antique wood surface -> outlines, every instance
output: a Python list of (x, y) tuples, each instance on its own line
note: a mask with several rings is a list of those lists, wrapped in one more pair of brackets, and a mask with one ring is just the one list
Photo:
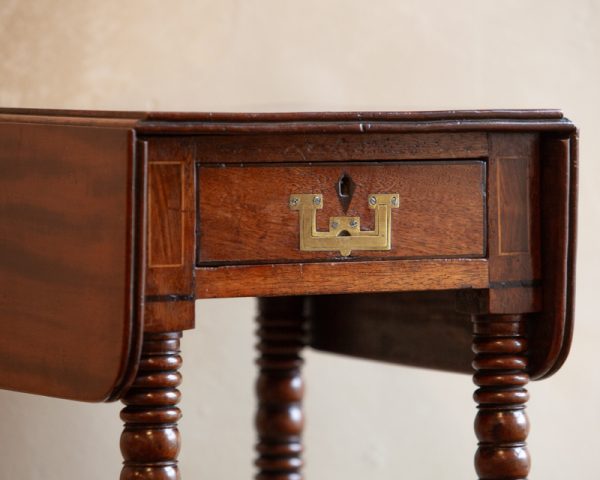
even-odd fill
[[(572, 327), (576, 180), (576, 133), (573, 125), (557, 110), (436, 112), (360, 112), (235, 114), (171, 112), (97, 112), (1, 109), (0, 124), (26, 123), (32, 128), (108, 131), (135, 131), (138, 141), (136, 147), (123, 146), (122, 158), (147, 157), (148, 191), (136, 186), (138, 198), (147, 199), (147, 210), (140, 211), (147, 221), (148, 248), (131, 247), (139, 258), (147, 254), (144, 285), (147, 289), (143, 301), (134, 300), (129, 310), (143, 309), (145, 331), (158, 333), (194, 328), (193, 303), (196, 298), (257, 295), (262, 296), (464, 289), (470, 297), (468, 303), (474, 313), (531, 313), (530, 376), (537, 379), (556, 371), (568, 352)], [(334, 252), (298, 252), (296, 212), (289, 212), (283, 201), (279, 217), (270, 210), (277, 201), (260, 210), (258, 190), (267, 196), (294, 187), (326, 186), (325, 207), (317, 216), (322, 226), (329, 216), (357, 213), (365, 230), (372, 217), (360, 197), (371, 185), (386, 187), (388, 182), (405, 188), (400, 208), (391, 218), (401, 226), (413, 218), (390, 252), (357, 252), (344, 259)], [(340, 173), (358, 177), (352, 199), (331, 198)], [(405, 175), (406, 169), (449, 169), (434, 175)], [(122, 386), (135, 372), (135, 362), (121, 365)], [(122, 355), (139, 350), (139, 334), (121, 350)], [(131, 195), (125, 204), (131, 230), (135, 200)], [(91, 308), (102, 294), (76, 298)], [(89, 262), (77, 268), (109, 267), (110, 262)], [(123, 162), (102, 174), (123, 175)], [(474, 176), (485, 177), (475, 200)], [(235, 199), (222, 210), (233, 212), (228, 219), (219, 208), (222, 200)], [(387, 176), (373, 173), (387, 168), (399, 170)], [(131, 186), (134, 176), (123, 176)], [(260, 218), (260, 224), (252, 221), (252, 214)], [(293, 180), (278, 179), (286, 174)]]
[(544, 281), (544, 318), (532, 323), (532, 337), (547, 347), (532, 357), (533, 370), (543, 372), (544, 377), (554, 373), (561, 367), (569, 353), (573, 328), (575, 276), (575, 263), (577, 220), (578, 147), (576, 133), (568, 140), (551, 136), (544, 139), (541, 154), (544, 160), (541, 165), (541, 175), (542, 183), (549, 194), (542, 197), (541, 218), (542, 233), (544, 240), (542, 244), (542, 269)]
[(121, 412), (121, 418), (125, 423), (120, 442), (120, 446), (124, 461), (120, 480), (180, 480), (180, 475), (177, 462), (180, 447), (180, 435), (176, 424), (181, 417), (181, 411), (177, 406), (181, 395), (177, 388), (181, 382), (180, 368), (183, 363), (180, 354), (180, 331), (169, 333), (148, 333), (144, 335), (140, 366), (134, 382), (121, 401), (126, 405)]
[[(474, 462), (480, 480), (525, 480), (531, 466), (526, 441), (529, 425), (525, 410), (527, 382), (549, 376), (560, 368), (569, 351), (573, 321), (577, 180), (577, 131), (557, 110), (283, 113), (91, 112), (0, 108), (0, 327), (0, 388), (89, 401), (123, 399), (121, 447), (124, 459), (121, 480), (179, 480), (177, 461), (179, 446), (180, 331), (194, 327), (194, 299), (245, 296), (259, 296), (256, 463), (258, 480), (300, 480), (302, 476), (302, 349), (307, 344), (322, 350), (404, 364), (462, 372), (468, 372), (469, 342), (473, 342), (477, 413), (475, 429), (480, 444)], [(325, 206), (316, 214), (318, 230), (328, 230), (330, 217), (359, 217), (363, 232), (374, 228), (373, 211), (366, 206), (368, 194), (399, 193), (400, 203), (382, 223), (391, 221), (391, 250), (362, 251), (300, 251), (299, 211), (290, 209), (291, 194), (321, 194)]]
[(43, 109), (33, 108), (0, 108), (0, 114), (9, 115), (16, 115), (60, 117), (98, 118), (149, 120), (158, 121), (184, 121), (207, 122), (211, 121), (228, 122), (250, 122), (263, 121), (267, 122), (325, 120), (349, 121), (359, 119), (369, 120), (420, 121), (477, 119), (481, 120), (492, 119), (525, 120), (563, 120), (563, 112), (558, 109), (491, 109), (435, 111), (365, 111), (343, 112), (266, 112), (260, 113), (244, 112), (202, 112), (138, 111), (108, 110)]
[(257, 321), (258, 325), (257, 335), (259, 340), (257, 347), (259, 354), (257, 361), (259, 372), (256, 383), (257, 407), (255, 422), (258, 439), (256, 446), (257, 458), (255, 462), (257, 469), (256, 480), (302, 480), (303, 452), (302, 435), (304, 423), (302, 405), (304, 386), (301, 370), (303, 364), (302, 351), (306, 343), (306, 326), (304, 297), (295, 297), (267, 298), (260, 299)]
[(462, 288), (486, 288), (488, 284), (487, 259), (468, 259), (464, 260), (442, 259), (434, 260), (359, 261), (355, 262), (312, 263), (212, 267), (198, 268), (196, 272), (196, 298), (205, 298), (315, 294), (408, 291), (431, 290), (444, 290)]
[(189, 145), (183, 144), (170, 145), (170, 148), (154, 148), (152, 142), (147, 142), (148, 154), (148, 208), (146, 290), (144, 314), (145, 318), (145, 331), (164, 332), (189, 329), (194, 327), (194, 279), (195, 235), (195, 179), (193, 149)]
[(0, 123), (0, 323), (2, 330), (0, 337), (0, 388), (87, 401), (100, 401), (116, 397), (128, 382), (137, 363), (141, 333), (140, 303), (143, 250), (137, 192), (143, 189), (144, 158), (136, 158), (134, 131), (126, 129)]
[(319, 350), (358, 357), (419, 367), (465, 373), (472, 373), (471, 361), (472, 328), (469, 315), (461, 312), (457, 304), (457, 291), (453, 290), (437, 291), (342, 295), (319, 295), (308, 297), (309, 346)]
[[(323, 195), (323, 208), (317, 211), (317, 228), (321, 231), (328, 231), (331, 216), (359, 216), (361, 230), (373, 230), (375, 214), (368, 204), (369, 194), (380, 193), (398, 193), (400, 206), (392, 212), (391, 251), (353, 251), (349, 258), (396, 258), (483, 257), (485, 253), (485, 203), (485, 170), (483, 162), (473, 162), (413, 163), (344, 164), (337, 166), (316, 166), (309, 164), (291, 166), (199, 168), (198, 173), (198, 225), (199, 239), (197, 261), (199, 266), (224, 264), (273, 263), (340, 259), (340, 251), (320, 252), (299, 251), (299, 215), (289, 207), (290, 194), (318, 193)], [(345, 177), (354, 187), (348, 207), (344, 209), (339, 200), (338, 180)]]
[(525, 317), (517, 315), (474, 316), (474, 333), (473, 350), (476, 355), (473, 364), (475, 370), (474, 383), (479, 387), (474, 394), (474, 399), (478, 405), (478, 411), (475, 421), (475, 432), (479, 441), (479, 445), (475, 458), (475, 467), (480, 480), (526, 480), (530, 469), (530, 458), (526, 443), (526, 439), (529, 432), (529, 421), (525, 411), (525, 403), (529, 400), (529, 395), (525, 387), (529, 380), (527, 372), (527, 345)]
[(574, 130), (573, 124), (557, 110), (489, 110), (410, 112), (319, 112), (291, 113), (206, 113), (184, 112), (127, 112), (25, 109), (0, 109), (0, 121), (21, 121), (25, 115), (30, 122), (88, 125), (108, 125), (135, 126), (137, 133), (165, 135), (189, 134), (294, 133), (378, 133), (476, 131), (538, 131), (559, 132), (569, 136)]
[(490, 285), (488, 307), (490, 313), (508, 313), (540, 311), (542, 291), (536, 287), (542, 284), (540, 241), (540, 213), (539, 136), (534, 134), (513, 134), (495, 133), (490, 135), (489, 173), (488, 180), (488, 226), (490, 273)]
[[(573, 278), (575, 238), (575, 208), (577, 181), (576, 138), (544, 137), (539, 140), (540, 146), (539, 153), (540, 165), (522, 176), (530, 181), (529, 189), (537, 191), (540, 215), (539, 225), (528, 225), (533, 231), (538, 229), (542, 234), (522, 236), (525, 240), (536, 239), (536, 249), (529, 247), (527, 252), (512, 253), (507, 257), (498, 255), (500, 216), (493, 213), (498, 211), (498, 188), (491, 184), (490, 206), (490, 262), (495, 263), (495, 272), (490, 274), (492, 288), (459, 291), (459, 300), (448, 297), (444, 298), (445, 293), (432, 293), (435, 307), (424, 304), (410, 294), (392, 294), (384, 306), (377, 296), (361, 295), (355, 299), (349, 299), (341, 306), (336, 297), (316, 297), (314, 301), (316, 306), (315, 317), (310, 319), (313, 325), (315, 347), (334, 352), (400, 363), (427, 366), (432, 364), (431, 354), (418, 346), (418, 342), (399, 341), (391, 347), (383, 341), (386, 336), (401, 339), (422, 333), (411, 330), (411, 322), (407, 316), (424, 318), (424, 324), (439, 331), (453, 327), (453, 344), (465, 344), (470, 341), (470, 333), (466, 327), (469, 314), (532, 312), (538, 313), (529, 317), (528, 374), (535, 380), (547, 377), (559, 369), (568, 354), (572, 333), (573, 297), (568, 290), (575, 288)], [(469, 367), (457, 351), (450, 360), (436, 359), (438, 367), (468, 373)], [(343, 309), (345, 332), (333, 336), (332, 329), (338, 328), (340, 320), (328, 316), (329, 310), (338, 308)], [(512, 151), (537, 141), (534, 137), (520, 135), (513, 145), (507, 145)], [(513, 208), (510, 215), (520, 215), (509, 203), (520, 195), (511, 194), (506, 196), (504, 208)], [(524, 163), (518, 155), (508, 155), (508, 161)], [(441, 319), (437, 311), (444, 307), (449, 311)], [(434, 350), (444, 351), (449, 346), (437, 345)], [(534, 180), (538, 175), (540, 184), (536, 187)], [(531, 203), (531, 196), (522, 197)], [(491, 151), (497, 151), (497, 146), (491, 146)], [(494, 173), (489, 179), (498, 180)], [(455, 317), (458, 323), (449, 323)], [(530, 209), (536, 209), (533, 201)]]
[(197, 161), (203, 165), (212, 164), (240, 164), (274, 162), (278, 163), (335, 162), (343, 161), (420, 160), (451, 159), (480, 159), (488, 155), (488, 144), (487, 135), (482, 132), (468, 132), (466, 133), (451, 133), (359, 134), (294, 134), (260, 135), (239, 134), (233, 140), (230, 136), (216, 135), (205, 135), (201, 137), (163, 137), (154, 139), (154, 143), (165, 147), (171, 143), (185, 142), (194, 146)]

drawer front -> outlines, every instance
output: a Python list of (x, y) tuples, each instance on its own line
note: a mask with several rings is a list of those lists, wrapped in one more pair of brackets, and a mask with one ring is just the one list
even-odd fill
[[(198, 168), (198, 241), (197, 262), (199, 266), (230, 264), (366, 259), (485, 257), (485, 163), (481, 161), (430, 162), (377, 163), (371, 162), (336, 165), (297, 165), (202, 166)], [(301, 237), (310, 234), (312, 220), (317, 237), (353, 237), (339, 241), (328, 239), (312, 243), (306, 239), (301, 246)], [(302, 202), (313, 202), (314, 210), (301, 211)], [(384, 209), (375, 208), (374, 203), (389, 203)], [(380, 236), (379, 240), (368, 237)]]

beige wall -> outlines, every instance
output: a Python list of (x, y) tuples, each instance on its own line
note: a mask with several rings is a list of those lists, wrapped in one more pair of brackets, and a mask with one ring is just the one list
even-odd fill
[[(599, 362), (600, 320), (596, 313), (599, 293), (600, 195), (600, 2), (593, 0), (556, 1), (542, 0), (518, 1), (346, 0), (98, 1), (0, 0), (0, 106), (219, 111), (492, 108), (515, 107), (561, 107), (581, 128), (581, 203), (576, 336), (572, 356), (562, 371), (551, 380), (532, 385), (529, 412), (533, 427), (530, 442), (534, 463), (531, 479), (596, 478), (600, 422), (600, 375), (595, 371)], [(308, 399), (307, 466), (308, 478), (391, 479), (474, 478), (471, 464), (475, 440), (472, 431), (472, 384), (468, 377), (378, 364), (313, 353), (307, 353)], [(253, 300), (198, 302), (197, 330), (185, 334), (182, 471), (184, 478), (250, 478), (252, 452)], [(87, 405), (0, 391), (0, 478), (19, 480), (117, 479), (120, 464), (118, 405)]]

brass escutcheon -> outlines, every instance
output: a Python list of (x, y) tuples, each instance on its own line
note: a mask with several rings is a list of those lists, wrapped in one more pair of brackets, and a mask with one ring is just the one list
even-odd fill
[(375, 210), (375, 230), (364, 231), (360, 230), (360, 218), (347, 216), (329, 217), (329, 231), (317, 231), (316, 216), (317, 210), (323, 209), (323, 198), (321, 194), (291, 194), (289, 201), (290, 209), (299, 211), (300, 251), (339, 251), (342, 256), (349, 256), (352, 250), (369, 250), (378, 251), (391, 249), (391, 208), (399, 208), (400, 200), (398, 194), (372, 194), (368, 196), (368, 204), (370, 208)]

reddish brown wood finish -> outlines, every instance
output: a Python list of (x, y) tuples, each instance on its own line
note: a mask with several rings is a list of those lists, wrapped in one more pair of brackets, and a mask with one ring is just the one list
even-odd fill
[(541, 303), (541, 291), (532, 288), (541, 284), (541, 280), (539, 166), (538, 152), (539, 148), (539, 137), (535, 134), (517, 134), (495, 133), (490, 135), (490, 146), (488, 192), (489, 199), (488, 204), (490, 283), (488, 306), (490, 313), (516, 313), (539, 310)]
[[(492, 201), (528, 198), (534, 223), (530, 223), (529, 236), (509, 225), (508, 244), (530, 240), (531, 265), (543, 265), (542, 271), (531, 274), (532, 285), (516, 284), (529, 275), (514, 277), (497, 275), (504, 255), (493, 251), (500, 238), (492, 234), (490, 240), (491, 275), (488, 281), (488, 310), (497, 312), (536, 311), (542, 305), (546, 322), (535, 324), (535, 338), (545, 339), (538, 346), (532, 345), (532, 377), (553, 373), (568, 351), (571, 323), (574, 253), (574, 214), (576, 190), (576, 138), (573, 125), (557, 111), (387, 112), (238, 114), (153, 113), (141, 112), (90, 112), (4, 109), (0, 113), (2, 124), (52, 125), (57, 128), (93, 127), (95, 133), (106, 127), (131, 128), (144, 133), (149, 156), (153, 164), (152, 199), (156, 212), (167, 212), (153, 219), (148, 229), (158, 234), (152, 241), (152, 259), (174, 255), (177, 237), (183, 242), (184, 264), (173, 276), (149, 267), (148, 275), (149, 293), (146, 304), (147, 330), (162, 331), (192, 327), (193, 296), (265, 294), (274, 295), (289, 294), (290, 280), (300, 278), (301, 292), (320, 293), (319, 286), (323, 284), (326, 292), (387, 291), (380, 281), (375, 288), (366, 281), (347, 282), (351, 269), (326, 262), (308, 276), (306, 266), (277, 265), (266, 269), (252, 265), (235, 268), (198, 270), (203, 279), (194, 287), (193, 244), (184, 240), (194, 237), (194, 163), (211, 164), (245, 162), (321, 162), (429, 160), (489, 157), (491, 168), (488, 195)], [(391, 279), (403, 288), (428, 288), (438, 281), (448, 288), (476, 285), (448, 282), (455, 274), (429, 275), (427, 261), (420, 267), (412, 267), (404, 272), (417, 270), (415, 281)], [(545, 239), (558, 238), (554, 245), (549, 240), (541, 245), (542, 259), (536, 261), (535, 231), (535, 188), (541, 191), (542, 210), (550, 213), (542, 226)], [(510, 200), (507, 208), (491, 209), (490, 230), (504, 223), (523, 225), (527, 212), (513, 211)], [(542, 184), (502, 183), (503, 173), (522, 173), (525, 164), (530, 176), (540, 176)], [(181, 185), (175, 185), (169, 162), (179, 164), (184, 172)], [(543, 192), (562, 186), (562, 202), (554, 202)], [(541, 149), (540, 168), (535, 166), (536, 144)], [(184, 195), (179, 205), (173, 205), (178, 190)], [(381, 269), (378, 261), (374, 271), (390, 273), (392, 267)], [(276, 274), (283, 274), (285, 282), (274, 282)], [(183, 231), (173, 227), (173, 222), (184, 224)], [(360, 267), (354, 275), (366, 277)], [(551, 147), (552, 142), (562, 144), (562, 148)], [(561, 161), (566, 161), (568, 168), (560, 168)], [(338, 283), (332, 280), (341, 272)], [(178, 208), (182, 218), (174, 213)], [(261, 288), (252, 285), (260, 281)]]
[(273, 112), (265, 113), (203, 112), (127, 111), (115, 110), (109, 111), (93, 110), (20, 108), (0, 108), (0, 115), (34, 115), (50, 117), (61, 117), (123, 119), (181, 122), (244, 122), (248, 123), (263, 122), (302, 122), (319, 120), (326, 121), (351, 121), (355, 120), (374, 121), (419, 121), (504, 119), (509, 121), (514, 120), (536, 120), (557, 121), (564, 120), (562, 111), (557, 109), (490, 109), (439, 111), (399, 111), (367, 112), (363, 111), (345, 112)]
[(570, 139), (559, 138), (552, 136), (543, 138), (541, 153), (541, 179), (546, 194), (542, 196), (542, 209), (541, 222), (544, 241), (542, 246), (544, 289), (544, 319), (533, 323), (532, 328), (532, 335), (544, 348), (535, 349), (531, 358), (532, 370), (538, 372), (534, 378), (552, 375), (562, 366), (570, 349), (573, 325), (575, 279), (574, 275), (576, 239), (576, 213), (578, 170), (577, 147), (577, 137), (575, 133)]
[(259, 352), (257, 363), (259, 367), (259, 374), (256, 384), (258, 407), (256, 415), (256, 427), (258, 436), (256, 465), (258, 469), (256, 480), (302, 480), (302, 437), (303, 421), (302, 400), (304, 388), (301, 373), (302, 361), (301, 352), (305, 344), (304, 298), (300, 297), (259, 299), (258, 333), (259, 341), (257, 348)]
[(483, 259), (441, 259), (435, 260), (361, 261), (356, 262), (280, 264), (269, 265), (209, 267), (196, 269), (196, 294), (197, 298), (322, 294), (333, 293), (392, 292), (430, 290), (444, 290), (462, 288), (486, 288), (488, 284), (487, 260)]
[[(396, 292), (393, 297), (312, 298), (313, 311), (303, 312), (303, 297), (261, 300), (257, 428), (259, 480), (296, 480), (301, 478), (302, 383), (300, 373), (304, 312), (316, 328), (313, 344), (333, 351), (422, 366), (464, 370), (464, 357), (457, 349), (466, 342), (465, 313), (448, 313), (450, 289), (461, 290), (461, 309), (477, 313), (475, 342), (479, 413), (475, 424), (480, 443), (475, 465), (482, 480), (524, 480), (530, 467), (525, 445), (528, 425), (524, 410), (526, 380), (544, 378), (560, 368), (570, 347), (574, 291), (577, 136), (573, 125), (557, 111), (520, 111), (226, 114), (55, 111), (0, 109), (0, 312), (0, 387), (90, 401), (119, 397), (140, 367), (136, 383), (125, 396), (122, 480), (171, 480), (177, 478), (179, 333), (167, 333), (193, 327), (193, 299), (211, 297)], [(327, 208), (318, 215), (322, 228), (329, 215), (358, 214), (365, 229), (371, 225), (364, 194), (388, 188), (401, 192), (401, 209), (394, 212), (393, 248), (390, 252), (354, 253), (349, 260), (333, 253), (299, 253), (296, 213), (287, 210), (289, 194), (320, 188)], [(342, 173), (348, 173), (356, 184), (353, 199), (336, 199), (335, 184)], [(440, 340), (430, 344), (451, 357), (429, 355), (416, 341), (427, 325)], [(139, 355), (142, 313), (146, 335), (144, 356)], [(337, 309), (347, 316), (320, 323)], [(432, 308), (422, 301), (424, 295), (441, 303)], [(525, 313), (530, 324), (526, 346)], [(424, 325), (406, 321), (409, 314)], [(386, 308), (374, 308), (385, 298)]]
[(461, 159), (480, 159), (488, 156), (488, 145), (487, 134), (480, 132), (461, 133), (387, 134), (340, 134), (336, 135), (324, 134), (236, 135), (234, 142), (230, 137), (221, 135), (216, 136), (165, 138), (159, 140), (161, 144), (185, 141), (194, 144), (197, 161), (203, 165), (226, 164), (262, 164), (266, 162), (289, 163), (356, 161), (377, 161)]
[(143, 251), (137, 203), (139, 191), (143, 191), (143, 155), (136, 158), (135, 132), (127, 129), (0, 123), (0, 326), (0, 388), (87, 401), (100, 401), (117, 396), (130, 379), (138, 360), (141, 331), (141, 318), (138, 311), (143, 286), (140, 280)]
[(178, 371), (182, 362), (180, 355), (180, 333), (145, 333), (139, 371), (133, 384), (122, 400), (126, 406), (121, 412), (121, 419), (126, 423), (121, 438), (121, 449), (124, 459), (124, 465), (120, 476), (120, 480), (180, 480), (180, 476), (177, 461), (180, 445), (180, 436), (176, 425), (182, 414), (177, 406), (180, 399), (180, 393), (177, 389), (181, 382), (181, 376)]
[(559, 132), (567, 135), (573, 132), (574, 128), (571, 122), (564, 118), (560, 110), (487, 110), (408, 112), (321, 112), (285, 113), (207, 113), (185, 112), (126, 112), (28, 109), (0, 109), (0, 121), (22, 121), (24, 115), (30, 121), (45, 123), (73, 124), (90, 126), (103, 125), (135, 126), (138, 132), (148, 134), (178, 134), (303, 133), (381, 133), (481, 131), (542, 131)]
[(475, 422), (475, 431), (480, 444), (475, 457), (476, 472), (481, 480), (526, 480), (530, 467), (530, 458), (526, 445), (526, 440), (529, 430), (529, 422), (524, 409), (529, 396), (525, 386), (529, 380), (527, 369), (527, 341), (525, 337), (526, 328), (524, 317), (517, 315), (474, 316), (474, 334), (473, 350), (476, 355), (473, 365), (475, 370), (474, 383), (479, 387), (474, 396), (479, 408)]
[(439, 291), (342, 295), (320, 295), (309, 297), (309, 346), (318, 350), (406, 365), (465, 373), (472, 373), (471, 361), (472, 328), (468, 315), (457, 310), (456, 291)]
[(195, 191), (194, 150), (187, 144), (170, 144), (166, 147), (158, 146), (152, 141), (148, 141), (148, 197), (147, 262), (145, 307), (145, 331), (158, 332), (165, 332), (189, 329), (194, 327), (194, 267), (195, 245)]
[[(340, 258), (340, 252), (304, 252), (299, 250), (299, 213), (289, 209), (290, 194), (323, 194), (323, 208), (317, 212), (317, 228), (321, 231), (328, 231), (330, 216), (359, 216), (361, 230), (374, 230), (374, 212), (368, 205), (369, 195), (376, 193), (399, 193), (400, 208), (392, 210), (391, 251), (352, 251), (350, 258), (381, 258), (482, 257), (485, 253), (484, 230), (484, 195), (485, 171), (483, 163), (473, 161), (418, 164), (363, 163), (334, 166), (316, 166), (309, 164), (294, 166), (199, 168), (199, 236), (198, 265), (237, 263), (268, 263)], [(347, 211), (343, 210), (338, 197), (338, 182), (344, 176), (355, 186)]]
[(147, 332), (164, 332), (181, 330), (193, 328), (195, 309), (195, 303), (193, 297), (164, 296), (162, 297), (146, 298), (144, 317), (144, 330)]

